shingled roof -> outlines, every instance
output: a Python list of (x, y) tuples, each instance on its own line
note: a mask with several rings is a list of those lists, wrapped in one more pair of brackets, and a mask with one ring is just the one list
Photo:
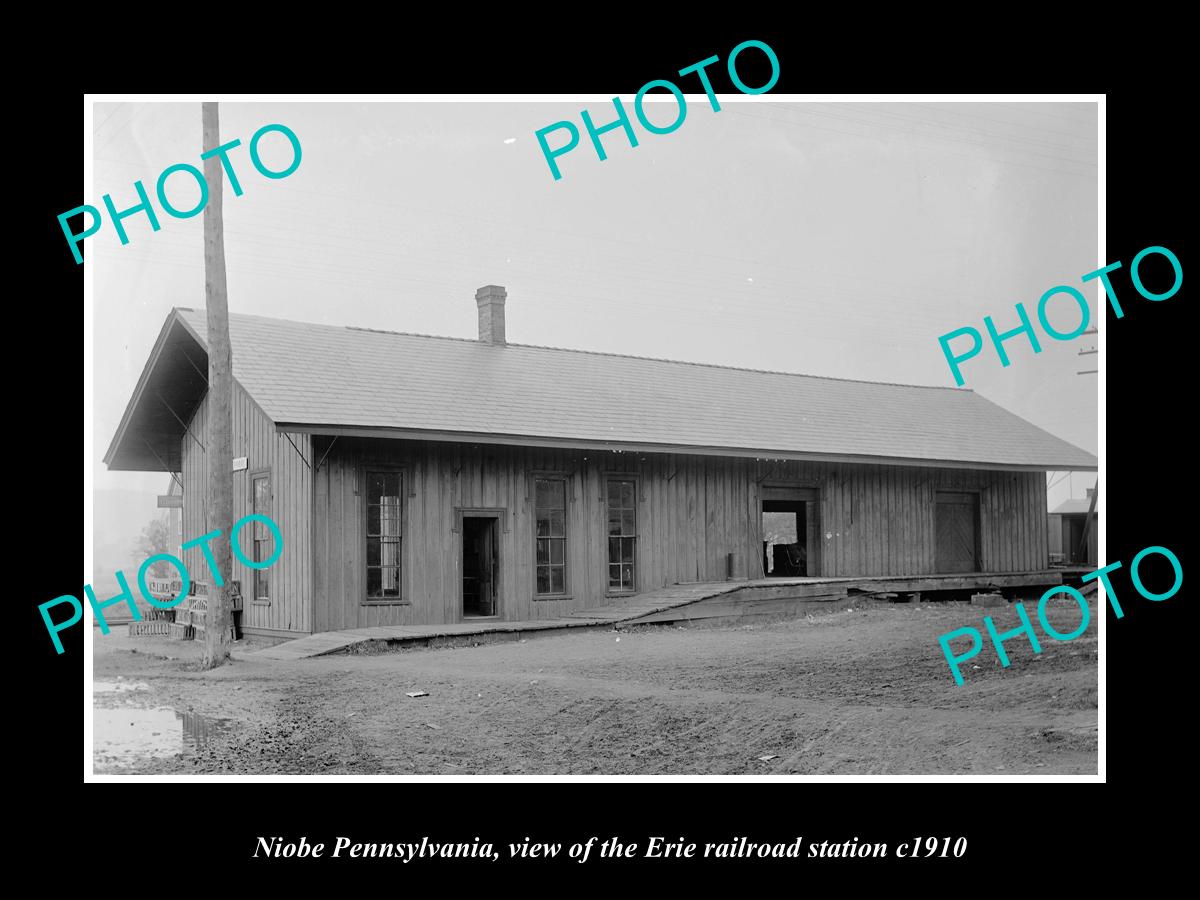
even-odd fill
[[(1036, 469), (1096, 469), (1097, 457), (1058, 438), (969, 390), (856, 381), (517, 344), (494, 345), (474, 340), (379, 331), (232, 314), (229, 320), (235, 377), (280, 430), (581, 447), (603, 446), (764, 457), (830, 459)], [(204, 311), (177, 308), (171, 314), (203, 348), (207, 331)], [(120, 430), (106, 459), (112, 457), (122, 436)], [(169, 318), (160, 344), (173, 324)]]

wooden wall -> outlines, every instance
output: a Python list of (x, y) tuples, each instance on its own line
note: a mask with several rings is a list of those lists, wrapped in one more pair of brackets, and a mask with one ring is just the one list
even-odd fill
[(1082, 555), (1079, 550), (1079, 542), (1087, 517), (1086, 513), (1069, 513), (1049, 516), (1051, 532), (1050, 537), (1051, 550), (1057, 542), (1065, 562), (1070, 565), (1086, 565), (1094, 567), (1098, 564), (1098, 516), (1094, 513), (1087, 533), (1086, 550)]
[(1048, 565), (1045, 475), (1041, 472), (1014, 472), (943, 468), (769, 461), (758, 461), (754, 478), (766, 484), (785, 483), (817, 487), (821, 495), (819, 522), (822, 575), (831, 576), (934, 574), (935, 570), (935, 492), (940, 490), (978, 492), (980, 500), (980, 564), (983, 571), (1003, 572), (1042, 569)]
[[(1045, 474), (722, 458), (673, 454), (651, 454), (369, 440), (316, 438), (312, 443), (317, 460), (330, 449), (313, 481), (313, 630), (460, 621), (461, 535), (456, 531), (455, 508), (504, 509), (499, 544), (500, 617), (509, 620), (551, 618), (607, 600), (605, 474), (632, 474), (638, 477), (638, 591), (646, 591), (681, 582), (725, 580), (727, 553), (736, 553), (739, 577), (761, 577), (760, 486), (816, 487), (820, 492), (818, 529), (822, 575), (911, 575), (934, 573), (934, 491), (979, 491), (981, 564), (986, 572), (1041, 569), (1048, 565)], [(364, 469), (371, 465), (398, 466), (404, 471), (401, 601), (386, 605), (365, 603)], [(569, 477), (567, 528), (568, 599), (534, 600), (534, 529), (530, 472), (559, 472)]]
[[(269, 605), (253, 603), (253, 570), (233, 558), (233, 578), (241, 581), (244, 597), (242, 627), (263, 632), (308, 632), (312, 630), (312, 509), (311, 436), (301, 434), (281, 435), (238, 384), (234, 384), (232, 449), (234, 457), (247, 457), (247, 469), (233, 473), (233, 521), (252, 512), (251, 475), (269, 469), (272, 498), (270, 517), (280, 526), (284, 547), (279, 559), (268, 569), (271, 599)], [(185, 543), (212, 530), (206, 515), (207, 460), (197, 441), (185, 434), (182, 440), (184, 499), (183, 533)], [(184, 561), (192, 578), (211, 583), (211, 573), (199, 547), (184, 551)], [(207, 397), (189, 422), (189, 431), (208, 446)], [(243, 553), (251, 553), (251, 525), (241, 530)]]
[(1049, 552), (1052, 554), (1063, 554), (1064, 550), (1064, 545), (1062, 525), (1062, 516), (1057, 514), (1052, 515), (1048, 515), (1048, 530)]

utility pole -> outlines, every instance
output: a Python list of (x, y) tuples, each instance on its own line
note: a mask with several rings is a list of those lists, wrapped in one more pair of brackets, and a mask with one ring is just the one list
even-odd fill
[[(1095, 347), (1088, 349), (1080, 350), (1078, 353), (1079, 356), (1090, 355), (1096, 355), (1098, 351)], [(1089, 374), (1097, 374), (1099, 370), (1095, 369), (1090, 370), (1081, 370), (1077, 372), (1078, 375)], [(1083, 335), (1097, 334), (1098, 330), (1093, 328), (1080, 333)]]
[[(228, 660), (232, 619), (229, 588), (232, 575), (231, 539), (232, 521), (232, 358), (229, 334), (226, 274), (223, 240), (222, 202), (222, 174), (219, 154), (204, 160), (204, 172), (208, 190), (208, 200), (203, 213), (204, 249), (208, 353), (207, 530), (219, 530), (219, 536), (211, 543), (221, 584), (218, 588), (215, 577), (210, 586), (206, 607), (204, 669), (216, 668)], [(204, 102), (202, 106), (202, 153), (220, 146), (218, 103)]]

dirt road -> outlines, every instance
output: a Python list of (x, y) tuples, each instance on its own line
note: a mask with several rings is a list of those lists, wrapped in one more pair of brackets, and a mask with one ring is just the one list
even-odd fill
[[(95, 678), (140, 681), (139, 689), (95, 694), (97, 707), (108, 712), (167, 707), (231, 721), (199, 745), (173, 756), (105, 756), (97, 771), (138, 773), (655, 774), (729, 774), (1096, 773), (1097, 761), (1097, 612), (1093, 601), (1091, 626), (1083, 636), (1066, 644), (1045, 639), (1039, 656), (1021, 639), (1007, 643), (1012, 665), (1002, 669), (990, 645), (964, 668), (965, 686), (955, 686), (936, 636), (992, 615), (1001, 629), (1020, 624), (1011, 608), (983, 610), (962, 603), (906, 605), (872, 603), (818, 617), (732, 627), (665, 627), (569, 634), (473, 647), (327, 657), (290, 663), (239, 660), (215, 672), (199, 672), (197, 644), (114, 634), (95, 638)], [(1065, 601), (1049, 617), (1062, 633), (1075, 630), (1079, 610)], [(411, 699), (405, 693), (420, 690), (429, 696)]]

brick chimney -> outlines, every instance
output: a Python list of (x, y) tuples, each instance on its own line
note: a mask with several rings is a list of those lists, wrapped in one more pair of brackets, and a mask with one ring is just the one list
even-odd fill
[(476, 295), (478, 310), (478, 338), (480, 342), (501, 345), (506, 344), (504, 307), (506, 298), (505, 288), (501, 286), (488, 285), (478, 289)]

